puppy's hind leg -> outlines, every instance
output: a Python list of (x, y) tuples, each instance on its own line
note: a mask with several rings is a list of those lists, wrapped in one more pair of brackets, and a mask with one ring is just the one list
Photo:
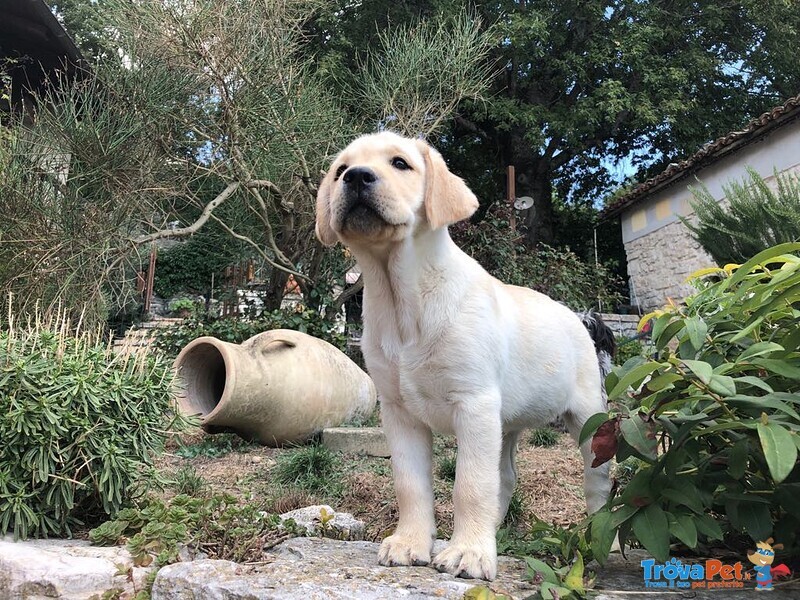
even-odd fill
[[(602, 508), (609, 496), (611, 488), (611, 481), (609, 477), (610, 461), (595, 468), (590, 467), (594, 459), (594, 454), (591, 449), (591, 440), (587, 440), (580, 448), (584, 463), (584, 490), (588, 513), (592, 514)], [(598, 389), (597, 396), (597, 401), (591, 403), (578, 413), (574, 412), (566, 413), (564, 416), (567, 427), (574, 440), (578, 442), (582, 427), (589, 417), (596, 413), (605, 411), (606, 407)]]
[(517, 476), (516, 460), (517, 444), (520, 433), (519, 431), (510, 431), (503, 434), (502, 445), (500, 459), (500, 496), (499, 507), (500, 509), (496, 526), (499, 527), (502, 523), (507, 513), (516, 484)]

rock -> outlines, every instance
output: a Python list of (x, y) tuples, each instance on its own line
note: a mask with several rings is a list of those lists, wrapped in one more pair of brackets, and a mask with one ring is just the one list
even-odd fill
[[(455, 578), (429, 567), (383, 567), (377, 564), (378, 544), (364, 541), (348, 542), (317, 538), (297, 538), (284, 542), (265, 555), (265, 564), (239, 565), (232, 562), (208, 560), (170, 565), (159, 570), (152, 592), (152, 600), (182, 600), (186, 598), (212, 598), (216, 600), (375, 600), (398, 599), (421, 600), (430, 598), (460, 600), (466, 591), (485, 582)], [(505, 591), (515, 598), (523, 598), (533, 593), (537, 587), (522, 581), (525, 571), (524, 562), (501, 557), (498, 580), (488, 585), (495, 591)]]
[(322, 442), (329, 450), (355, 454), (364, 454), (371, 456), (389, 458), (391, 454), (384, 432), (381, 427), (336, 427), (324, 429), (322, 433)]
[(131, 556), (124, 547), (93, 547), (87, 541), (71, 540), (33, 540), (16, 542), (9, 536), (0, 538), (0, 596), (3, 600), (57, 598), (68, 600), (86, 600), (94, 595), (100, 597), (108, 591), (117, 590), (131, 597), (144, 586), (144, 577), (153, 569), (134, 567)]
[[(364, 522), (354, 518), (350, 513), (335, 512), (333, 508), (327, 505), (315, 505), (280, 514), (280, 519), (284, 521), (291, 519), (310, 536), (321, 536), (343, 540), (364, 540), (365, 526)], [(323, 510), (328, 517), (333, 516), (323, 524)]]

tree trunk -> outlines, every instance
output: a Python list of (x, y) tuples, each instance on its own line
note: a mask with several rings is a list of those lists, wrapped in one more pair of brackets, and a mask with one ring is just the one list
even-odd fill
[(280, 308), (289, 274), (279, 269), (273, 268), (271, 273), (266, 292), (264, 296), (264, 307), (266, 311), (272, 311)]
[(528, 245), (533, 248), (541, 243), (552, 245), (554, 240), (553, 212), (552, 201), (552, 185), (548, 175), (542, 174), (529, 175), (527, 172), (522, 174), (527, 181), (524, 185), (518, 181), (517, 186), (517, 196), (526, 195), (532, 197), (534, 201), (533, 206), (524, 214), (524, 222), (527, 229), (525, 233)]
[(530, 145), (521, 133), (512, 132), (507, 135), (503, 145), (506, 164), (515, 165), (516, 183), (516, 197), (530, 196), (534, 202), (532, 207), (521, 214), (521, 223), (528, 247), (533, 248), (540, 243), (553, 244), (554, 232), (552, 198), (552, 182), (549, 162), (541, 157)]

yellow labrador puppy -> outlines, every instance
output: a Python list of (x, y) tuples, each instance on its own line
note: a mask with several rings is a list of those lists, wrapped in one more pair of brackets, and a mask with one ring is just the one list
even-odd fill
[[(566, 307), (533, 290), (502, 284), (452, 242), (446, 226), (472, 216), (479, 202), (461, 179), (449, 172), (440, 154), (424, 142), (385, 132), (357, 138), (335, 158), (318, 191), (316, 234), (328, 246), (340, 239), (355, 254), (365, 279), (362, 348), (367, 367), (380, 394), (384, 429), (390, 445), (399, 513), (398, 527), (380, 546), (379, 562), (384, 565), (429, 565), (436, 531), (432, 482), (432, 430), (456, 435), (458, 447), (454, 500), (454, 531), (448, 547), (433, 558), (433, 567), (455, 575), (493, 580), (497, 572), (495, 531), (505, 514), (516, 482), (515, 456), (517, 437), (524, 428), (544, 425), (561, 415), (575, 437), (588, 417), (606, 409), (594, 342), (579, 318)], [(591, 470), (592, 451), (584, 445), (586, 501), (590, 512), (603, 506), (610, 489), (607, 465)]]

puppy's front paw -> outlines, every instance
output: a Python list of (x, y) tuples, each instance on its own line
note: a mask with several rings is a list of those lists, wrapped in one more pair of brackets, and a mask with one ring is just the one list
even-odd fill
[(439, 571), (446, 572), (458, 577), (491, 580), (495, 579), (497, 572), (497, 558), (495, 549), (485, 549), (480, 546), (474, 546), (463, 544), (452, 544), (436, 555), (432, 565)]
[(431, 553), (432, 541), (429, 537), (418, 539), (406, 535), (394, 534), (384, 539), (379, 549), (379, 564), (386, 566), (421, 566), (428, 565), (431, 560)]

